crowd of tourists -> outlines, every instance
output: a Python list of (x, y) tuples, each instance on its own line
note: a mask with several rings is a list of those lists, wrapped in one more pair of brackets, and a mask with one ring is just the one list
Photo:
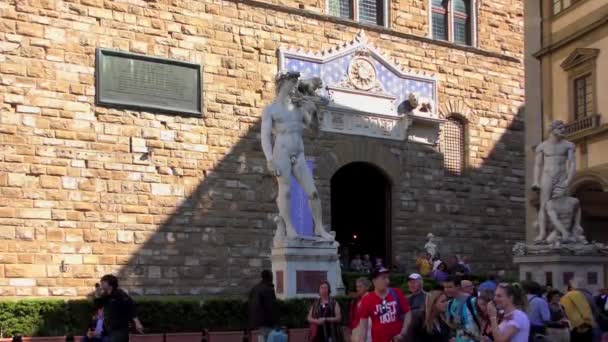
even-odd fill
[[(472, 273), (470, 264), (467, 256), (450, 255), (444, 262), (441, 257), (437, 252), (434, 256), (427, 252), (422, 252), (417, 256), (415, 264), (419, 274), (424, 277), (428, 277), (440, 282), (446, 279), (449, 274), (468, 275)], [(342, 261), (342, 267), (350, 271), (368, 274), (372, 273), (375, 268), (385, 267), (384, 260), (380, 257), (376, 257), (372, 258), (368, 253), (364, 255), (356, 255), (345, 265)], [(394, 265), (392, 270), (398, 270), (402, 268)]]
[[(555, 289), (544, 288), (536, 282), (502, 283), (498, 277), (491, 277), (480, 284), (475, 284), (466, 276), (467, 266), (450, 257), (448, 275), (430, 292), (424, 292), (424, 277), (418, 273), (409, 274), (407, 281), (408, 296), (399, 288), (390, 287), (390, 270), (381, 266), (374, 268), (370, 277), (362, 277), (356, 280), (356, 292), (350, 304), (347, 317), (343, 317), (342, 308), (332, 295), (331, 285), (326, 280), (319, 284), (317, 297), (310, 306), (307, 317), (302, 317), (310, 325), (309, 342), (342, 342), (348, 340), (355, 342), (491, 342), (608, 342), (608, 288), (595, 296), (572, 279), (564, 294)], [(131, 327), (141, 334), (145, 330), (137, 317), (134, 300), (119, 287), (118, 280), (114, 275), (105, 275), (97, 286), (94, 295), (95, 310), (89, 327), (84, 338), (84, 342), (128, 342)], [(258, 342), (281, 341), (279, 308), (274, 289), (272, 272), (266, 270), (261, 273), (261, 281), (250, 291), (248, 300), (249, 306), (250, 328), (260, 331)], [(348, 322), (349, 329), (343, 329), (344, 320)]]
[[(437, 287), (429, 292), (424, 292), (424, 279), (420, 273), (410, 274), (407, 281), (408, 295), (398, 288), (390, 287), (390, 271), (383, 267), (374, 269), (371, 275), (371, 282), (366, 276), (356, 280), (356, 295), (351, 302), (346, 320), (350, 329), (344, 330), (342, 309), (333, 296), (329, 282), (322, 282), (319, 286), (318, 298), (313, 302), (306, 317), (310, 327), (309, 342), (340, 342), (348, 340), (355, 342), (428, 342), (534, 342), (603, 342), (608, 341), (608, 288), (595, 297), (588, 291), (578, 287), (573, 280), (564, 295), (555, 289), (544, 289), (537, 283), (528, 280), (518, 283), (501, 283), (499, 277), (492, 277), (480, 284), (475, 284), (464, 275), (464, 268), (452, 266), (452, 271)], [(270, 341), (269, 335), (279, 324), (279, 315), (272, 283), (272, 273), (266, 271), (260, 284), (251, 291), (249, 299), (253, 328), (262, 330), (259, 342)]]
[[(375, 269), (380, 267), (384, 267), (384, 263), (382, 257), (374, 257), (373, 262), (370, 254), (366, 254), (362, 257), (359, 255), (355, 255), (348, 265), (347, 269), (351, 271), (363, 273), (371, 273)], [(341, 266), (344, 267), (344, 265)]]

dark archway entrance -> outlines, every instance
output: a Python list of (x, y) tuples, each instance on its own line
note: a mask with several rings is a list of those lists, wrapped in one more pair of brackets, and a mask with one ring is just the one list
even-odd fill
[(605, 228), (608, 227), (608, 212), (606, 209), (608, 206), (608, 192), (604, 192), (599, 184), (591, 182), (582, 185), (577, 189), (574, 196), (578, 198), (580, 202), (582, 211), (581, 224), (585, 231), (585, 235), (590, 242), (594, 241), (604, 243), (608, 243), (608, 230)]
[(390, 266), (391, 260), (391, 242), (390, 238), (391, 226), (391, 186), (390, 181), (383, 171), (372, 164), (361, 162), (353, 162), (342, 167), (331, 177), (331, 228), (336, 231), (336, 238), (342, 247), (343, 258), (349, 260), (357, 254), (369, 254), (373, 257), (382, 257), (386, 266)]

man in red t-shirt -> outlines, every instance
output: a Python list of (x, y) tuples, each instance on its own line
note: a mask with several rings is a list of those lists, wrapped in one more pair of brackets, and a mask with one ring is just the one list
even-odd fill
[[(361, 319), (358, 329), (366, 332), (368, 321), (366, 318), (371, 318), (372, 325), (371, 332), (373, 342), (385, 342), (398, 341), (402, 340), (411, 319), (410, 311), (408, 302), (401, 290), (397, 288), (390, 288), (389, 270), (384, 268), (380, 268), (374, 271), (373, 276), (374, 291), (363, 297), (361, 301), (359, 314)], [(359, 341), (353, 342), (365, 342), (363, 338), (359, 338)], [(358, 334), (358, 336), (365, 336), (365, 334)]]

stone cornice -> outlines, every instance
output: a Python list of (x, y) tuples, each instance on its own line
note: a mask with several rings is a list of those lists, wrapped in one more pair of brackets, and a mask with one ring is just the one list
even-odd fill
[(326, 15), (299, 8), (295, 8), (283, 5), (272, 4), (257, 0), (226, 0), (232, 2), (275, 11), (290, 14), (296, 15), (321, 21), (333, 23), (388, 35), (399, 38), (419, 41), (421, 42), (463, 51), (487, 57), (499, 59), (507, 62), (518, 63), (523, 63), (523, 58), (518, 58), (469, 46), (460, 45), (444, 41), (436, 40), (430, 38), (401, 32), (381, 26), (365, 24), (346, 19)]
[(538, 59), (557, 50), (566, 45), (571, 43), (593, 31), (600, 28), (606, 24), (608, 24), (608, 16), (594, 22), (588, 25), (583, 27), (572, 34), (567, 36), (560, 40), (543, 48), (537, 52), (532, 55)]

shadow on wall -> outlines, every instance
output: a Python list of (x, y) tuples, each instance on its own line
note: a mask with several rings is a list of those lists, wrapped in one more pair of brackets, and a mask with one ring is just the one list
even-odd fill
[[(275, 204), (276, 186), (274, 178), (267, 172), (260, 142), (260, 124), (256, 123), (220, 160), (213, 161), (213, 168), (204, 171), (204, 177), (188, 196), (183, 195), (184, 188), (178, 185), (158, 185), (160, 190), (153, 192), (150, 208), (159, 214), (171, 214), (165, 222), (158, 222), (158, 229), (145, 237), (135, 241), (141, 244), (136, 252), (118, 249), (128, 259), (118, 272), (122, 285), (132, 293), (146, 295), (243, 295), (258, 278), (260, 270), (270, 267), (270, 252), (274, 227), (271, 219), (278, 212)], [(441, 253), (458, 253), (472, 255), (472, 264), (487, 269), (502, 267), (513, 243), (525, 239), (524, 206), (524, 139), (522, 109), (515, 115), (503, 115), (498, 122), (511, 122), (507, 128), (493, 125), (497, 117), (490, 118), (488, 125), (477, 124), (477, 134), (469, 136), (469, 140), (489, 138), (498, 134), (500, 138), (494, 146), (475, 144), (477, 150), (469, 150), (470, 155), (484, 158), (480, 167), (468, 167), (463, 175), (454, 175), (443, 168), (442, 154), (432, 147), (406, 142), (388, 143), (380, 139), (321, 132), (316, 136), (306, 135), (305, 140), (307, 155), (318, 161), (320, 154), (327, 153), (341, 141), (359, 141), (368, 144), (380, 144), (387, 148), (400, 147), (401, 180), (393, 181), (393, 191), (402, 191), (400, 196), (394, 196), (393, 243), (394, 254), (408, 259), (415, 249), (423, 247), (426, 234), (432, 232), (441, 237)], [(330, 204), (323, 194), (329, 191), (327, 184), (319, 186), (325, 206)], [(497, 235), (501, 238), (500, 244), (491, 244)], [(179, 184), (179, 176), (174, 176), (173, 181)]]
[[(408, 160), (402, 162), (405, 178), (401, 180), (404, 193), (396, 228), (404, 228), (403, 238), (394, 242), (394, 248), (406, 256), (406, 266), (413, 270), (417, 250), (422, 251), (429, 231), (437, 237), (440, 254), (444, 257), (450, 254), (471, 256), (471, 263), (475, 273), (493, 272), (508, 267), (512, 253), (511, 249), (514, 243), (525, 239), (525, 176), (523, 106), (518, 109), (516, 115), (494, 115), (489, 118), (479, 117), (473, 118), (476, 122), (467, 124), (467, 151), (469, 164), (461, 176), (444, 167), (442, 154), (428, 147), (412, 144), (408, 145)], [(488, 144), (483, 141), (491, 137), (496, 142)], [(501, 124), (510, 119), (510, 125)]]
[(178, 184), (165, 186), (166, 192), (153, 198), (151, 205), (164, 214), (178, 207), (141, 246), (119, 273), (123, 285), (135, 293), (148, 295), (165, 294), (193, 295), (221, 293), (225, 295), (244, 293), (243, 279), (258, 279), (260, 269), (269, 265), (270, 248), (273, 232), (270, 217), (276, 210), (274, 202), (276, 190), (273, 177), (266, 171), (266, 164), (260, 145), (260, 123), (254, 125), (229, 151), (222, 160), (215, 162), (212, 169), (203, 171), (204, 177), (195, 189), (186, 197), (182, 196), (183, 188)]

